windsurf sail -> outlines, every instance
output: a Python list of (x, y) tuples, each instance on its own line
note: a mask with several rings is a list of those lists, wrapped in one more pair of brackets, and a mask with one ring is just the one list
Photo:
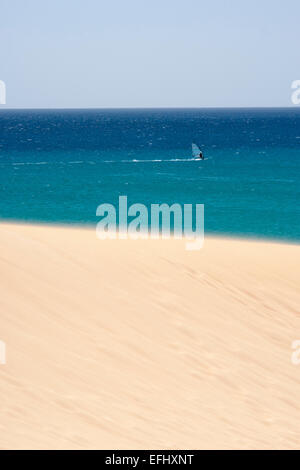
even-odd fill
[(199, 147), (194, 143), (192, 143), (192, 154), (194, 158), (199, 158), (201, 153), (201, 151)]

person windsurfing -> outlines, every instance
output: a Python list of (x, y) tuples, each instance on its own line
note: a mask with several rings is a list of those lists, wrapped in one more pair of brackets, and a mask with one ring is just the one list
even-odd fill
[(200, 149), (197, 144), (193, 143), (192, 146), (192, 154), (195, 160), (204, 160), (203, 152)]

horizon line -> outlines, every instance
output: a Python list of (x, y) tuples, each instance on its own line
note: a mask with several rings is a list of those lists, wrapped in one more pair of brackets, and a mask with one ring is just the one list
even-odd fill
[(0, 107), (0, 113), (2, 107), (2, 110), (155, 110), (159, 109), (166, 110), (172, 109), (177, 110), (183, 109), (181, 110), (216, 109), (296, 109), (300, 109), (300, 106), (295, 105), (283, 106), (186, 106), (188, 107), (180, 106), (141, 106), (125, 107), (127, 106), (117, 107), (93, 107), (95, 106), (87, 107), (23, 107), (8, 107), (5, 105)]

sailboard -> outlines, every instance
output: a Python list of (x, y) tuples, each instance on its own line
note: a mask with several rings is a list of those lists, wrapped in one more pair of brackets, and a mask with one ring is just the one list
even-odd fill
[(203, 155), (198, 145), (194, 143), (192, 143), (192, 155), (194, 159), (203, 159)]

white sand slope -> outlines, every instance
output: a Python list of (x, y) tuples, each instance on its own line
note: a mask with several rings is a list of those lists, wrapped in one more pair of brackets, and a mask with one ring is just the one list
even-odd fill
[(300, 367), (291, 363), (291, 341), (300, 338), (300, 246), (219, 239), (206, 239), (204, 248), (198, 252), (186, 252), (183, 241), (98, 241), (94, 230), (1, 224), (0, 229), (0, 339), (6, 343), (8, 364), (0, 366), (0, 449), (67, 449), (104, 448), (108, 449), (161, 448), (206, 449), (215, 448), (299, 448), (300, 422)]

